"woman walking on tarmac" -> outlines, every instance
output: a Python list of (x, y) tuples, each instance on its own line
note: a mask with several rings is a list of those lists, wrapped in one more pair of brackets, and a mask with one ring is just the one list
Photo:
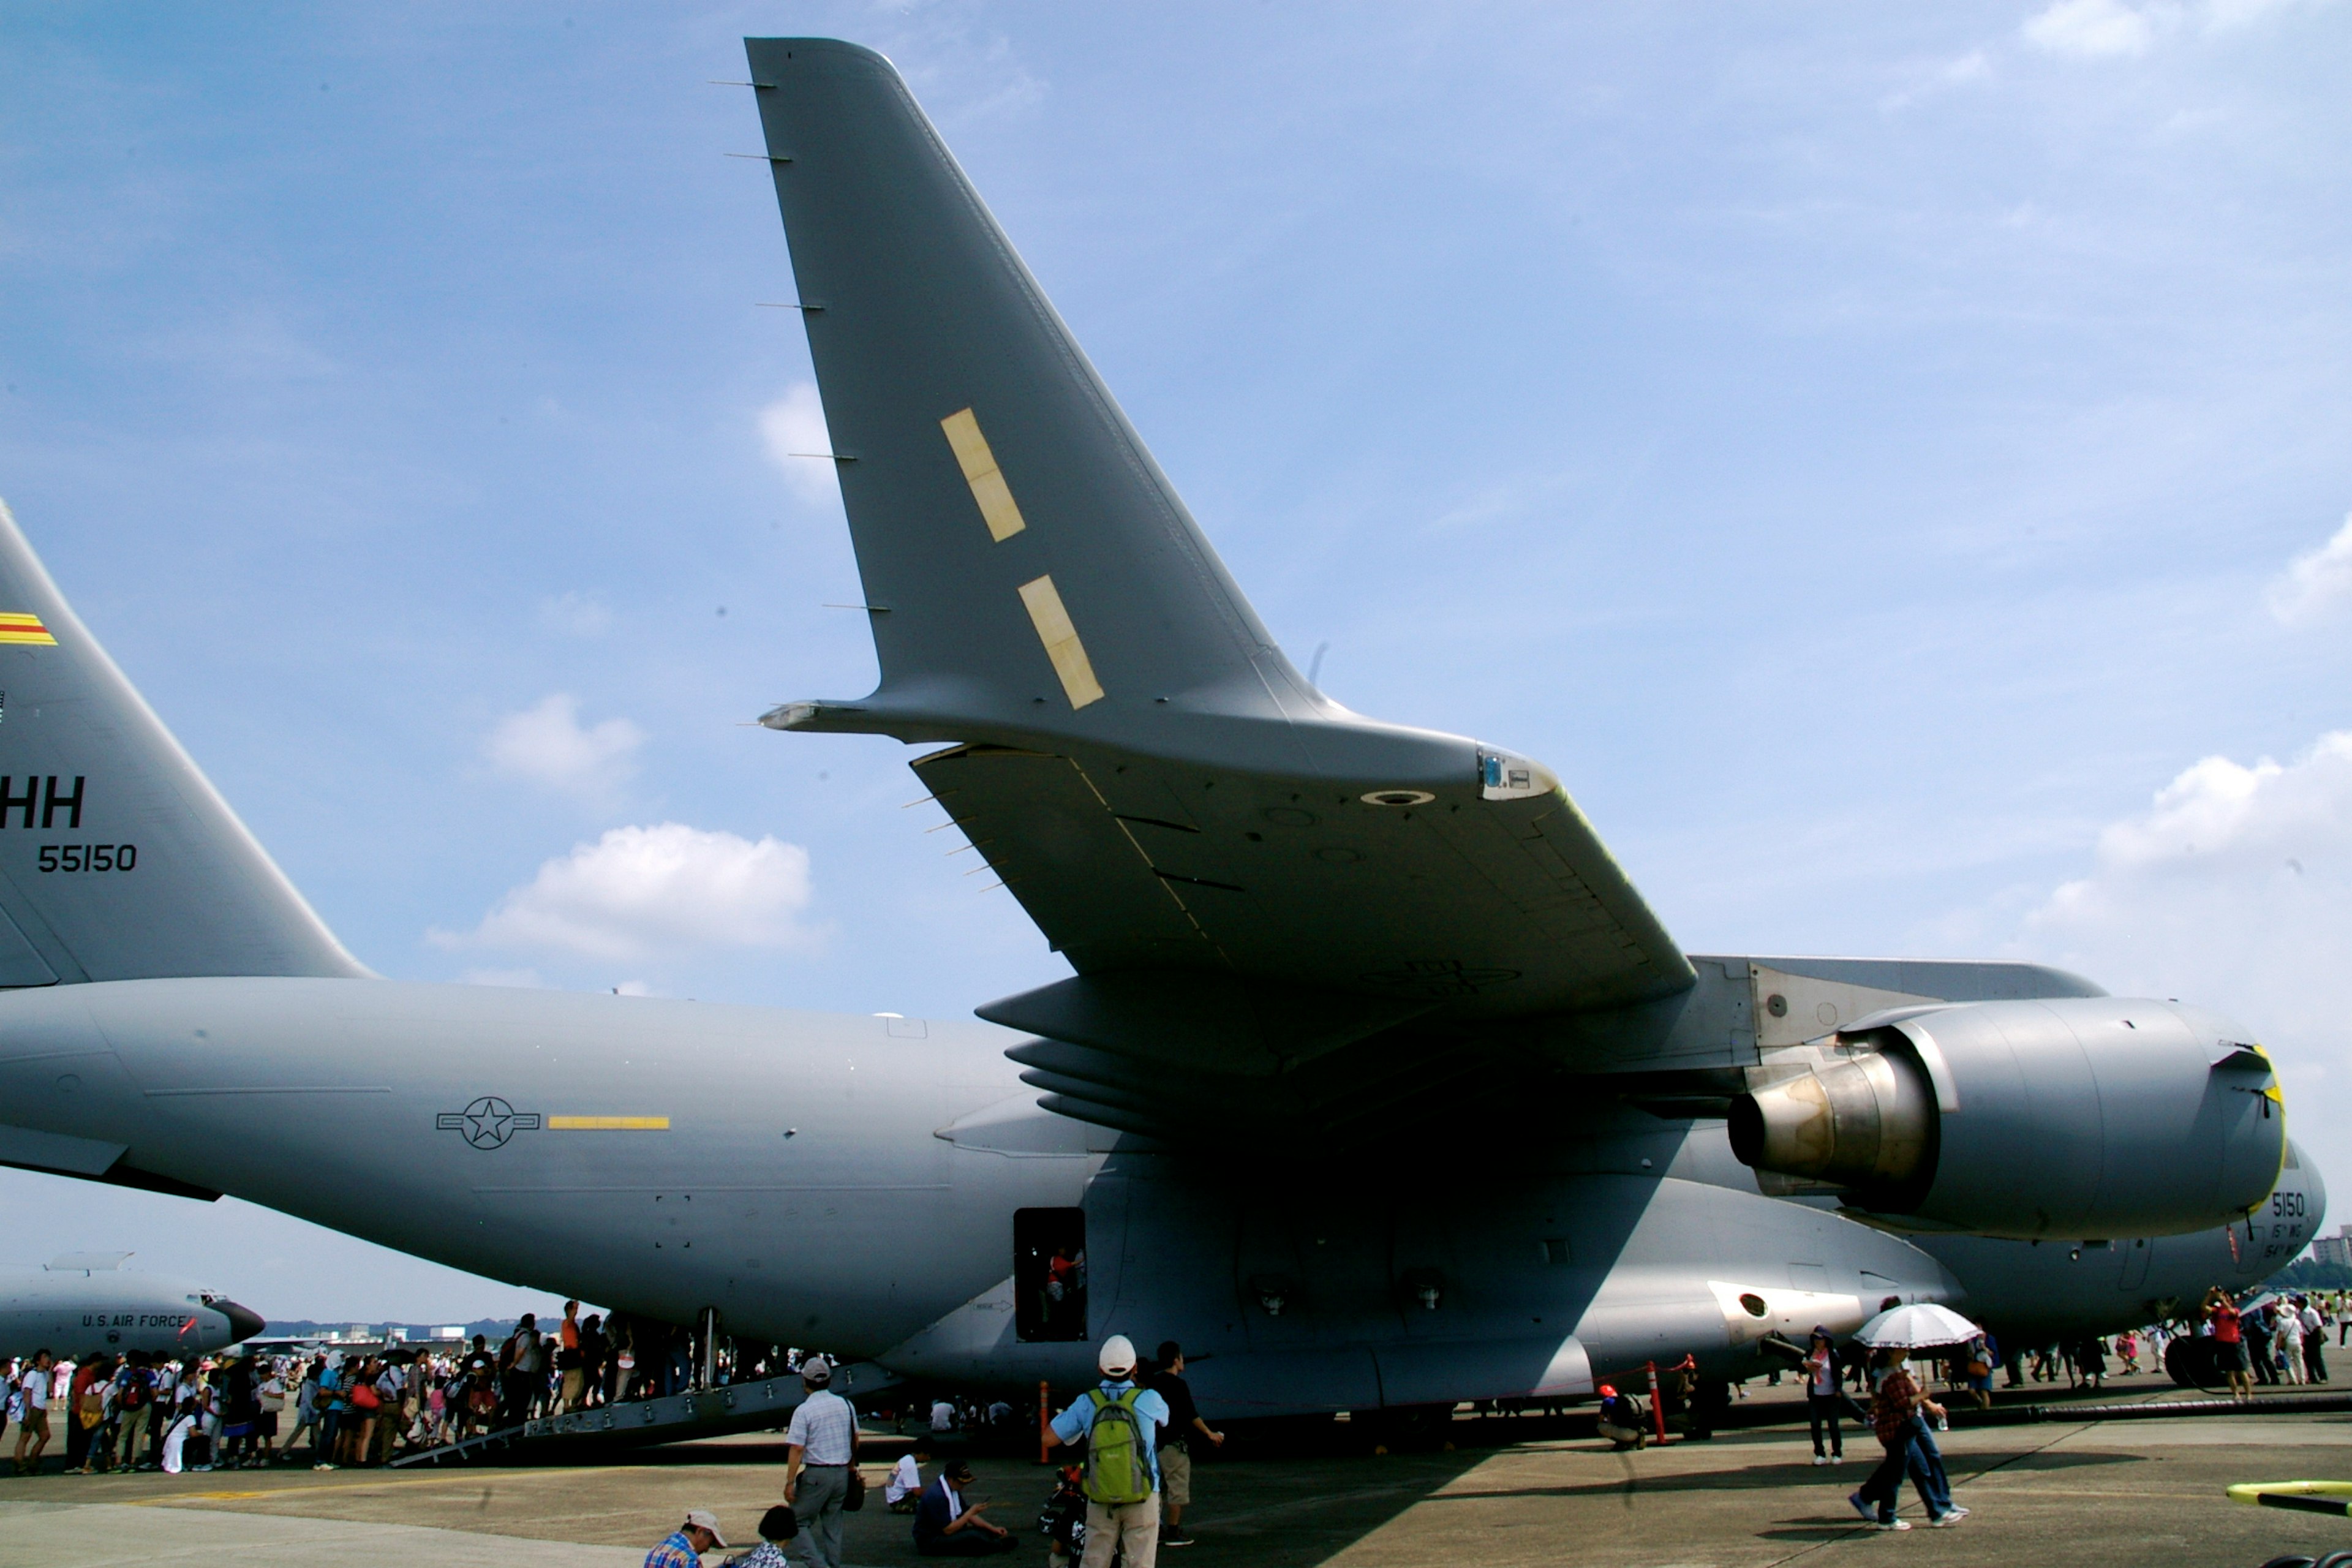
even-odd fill
[[(1831, 1331), (1825, 1325), (1812, 1329), (1808, 1352), (1801, 1365), (1806, 1378), (1806, 1395), (1814, 1465), (1843, 1464), (1843, 1443), (1840, 1415), (1846, 1399), (1843, 1385), (1843, 1373)], [(1824, 1449), (1823, 1434), (1826, 1423), (1828, 1445)]]
[(1920, 1411), (1942, 1417), (1944, 1407), (1926, 1398), (1906, 1369), (1907, 1351), (1900, 1346), (1885, 1350), (1885, 1369), (1874, 1403), (1872, 1422), (1885, 1456), (1877, 1468), (1848, 1501), (1867, 1523), (1881, 1531), (1908, 1530), (1909, 1523), (1896, 1517), (1896, 1501), (1903, 1479), (1907, 1472), (1928, 1512), (1930, 1526), (1940, 1528), (1957, 1523), (1968, 1511), (1954, 1506), (1934, 1466), (1925, 1458), (1918, 1438)]

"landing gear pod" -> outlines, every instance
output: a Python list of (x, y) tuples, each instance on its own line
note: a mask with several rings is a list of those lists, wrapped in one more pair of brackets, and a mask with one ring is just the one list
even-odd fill
[(1733, 1152), (1759, 1173), (1839, 1192), (1850, 1205), (1896, 1228), (1947, 1230), (2021, 1239), (2187, 1233), (2227, 1223), (2263, 1200), (2276, 1181), (2286, 1148), (2283, 1108), (2270, 1060), (2243, 1031), (2208, 1013), (2170, 1003), (2098, 997), (1907, 1008), (1863, 1019), (1842, 1032), (1769, 1060), (1729, 1111)]

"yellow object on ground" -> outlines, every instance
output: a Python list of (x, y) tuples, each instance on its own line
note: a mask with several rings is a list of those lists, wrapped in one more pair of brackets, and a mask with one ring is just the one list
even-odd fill
[(2233, 1484), (2226, 1489), (2230, 1500), (2242, 1503), (2352, 1517), (2352, 1481), (2298, 1480), (2291, 1481)]

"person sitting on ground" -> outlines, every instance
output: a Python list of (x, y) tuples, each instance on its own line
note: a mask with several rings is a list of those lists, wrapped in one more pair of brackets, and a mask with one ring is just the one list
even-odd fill
[(1597, 1390), (1601, 1397), (1597, 1425), (1600, 1436), (1610, 1440), (1617, 1451), (1642, 1448), (1650, 1437), (1643, 1424), (1644, 1413), (1638, 1399), (1622, 1394), (1611, 1384), (1601, 1384)]
[(726, 1568), (790, 1568), (791, 1561), (783, 1546), (800, 1534), (795, 1512), (790, 1506), (780, 1504), (768, 1509), (757, 1526), (761, 1543), (742, 1555), (730, 1559)]
[(924, 1487), (919, 1467), (930, 1458), (927, 1453), (910, 1450), (900, 1456), (885, 1485), (885, 1500), (891, 1512), (915, 1514)]
[(983, 1518), (984, 1503), (965, 1503), (963, 1494), (974, 1478), (968, 1463), (961, 1458), (949, 1459), (932, 1483), (923, 1491), (915, 1516), (912, 1537), (918, 1553), (926, 1556), (985, 1556), (1015, 1550), (1020, 1542), (1012, 1531)]
[(715, 1514), (707, 1510), (697, 1509), (688, 1510), (681, 1526), (652, 1549), (645, 1560), (644, 1568), (700, 1568), (701, 1554), (716, 1547), (723, 1549), (729, 1544), (721, 1537)]

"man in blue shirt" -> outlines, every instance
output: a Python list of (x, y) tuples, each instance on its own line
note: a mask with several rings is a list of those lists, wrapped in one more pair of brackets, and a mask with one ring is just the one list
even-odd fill
[(1124, 1402), (1132, 1412), (1139, 1430), (1134, 1440), (1150, 1489), (1139, 1500), (1106, 1504), (1089, 1496), (1087, 1513), (1087, 1542), (1081, 1568), (1108, 1568), (1115, 1547), (1123, 1551), (1125, 1568), (1155, 1568), (1160, 1512), (1155, 1446), (1157, 1430), (1171, 1421), (1170, 1408), (1158, 1392), (1138, 1388), (1133, 1378), (1137, 1354), (1126, 1335), (1113, 1335), (1102, 1344), (1097, 1362), (1103, 1374), (1098, 1401), (1091, 1391), (1053, 1420), (1046, 1444), (1076, 1444), (1088, 1438), (1106, 1406)]

